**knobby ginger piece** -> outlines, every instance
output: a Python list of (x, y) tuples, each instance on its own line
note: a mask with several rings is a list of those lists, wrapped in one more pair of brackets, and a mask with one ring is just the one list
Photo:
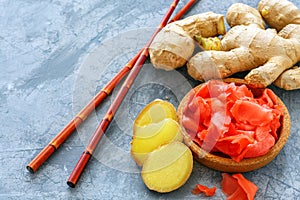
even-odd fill
[(289, 69), (287, 70), (280, 75), (274, 83), (276, 86), (282, 88), (286, 90), (292, 90), (299, 89), (300, 87), (300, 67), (295, 67), (291, 69)]
[(243, 25), (247, 26), (250, 25), (254, 25), (262, 29), (265, 29), (265, 24), (259, 12), (254, 8), (244, 4), (240, 3), (236, 3), (229, 7), (229, 8), (227, 12), (226, 19), (230, 26), (231, 27), (233, 27), (237, 25)]
[(261, 0), (258, 5), (258, 9), (261, 14), (266, 22), (270, 25), (269, 26), (274, 28), (278, 31), (279, 31), (287, 25), (290, 24), (300, 24), (300, 11), (292, 2), (285, 0)]
[(151, 62), (155, 68), (158, 68), (166, 70), (170, 70), (178, 68), (183, 66), (192, 55), (194, 50), (195, 46), (193, 38), (196, 36), (211, 37), (225, 34), (226, 31), (224, 23), (223, 15), (212, 13), (214, 12), (209, 12), (196, 15), (194, 15), (186, 18), (169, 24), (160, 31), (155, 38), (150, 46), (149, 50)]
[[(286, 70), (292, 67), (300, 60), (300, 35), (299, 10), (289, 2), (285, 0), (262, 0), (260, 4), (263, 5), (264, 12), (268, 12), (267, 14), (262, 11), (263, 15), (278, 15), (277, 20), (286, 18), (281, 15), (289, 11), (297, 16), (290, 19), (293, 21), (285, 21), (285, 26), (279, 33), (274, 29), (269, 29), (265, 30), (262, 18), (260, 14), (256, 9), (244, 4), (233, 4), (229, 9), (226, 17), (227, 21), (232, 27), (222, 39), (222, 51), (207, 51), (198, 53), (190, 59), (187, 65), (189, 74), (196, 80), (205, 81), (211, 79), (224, 78), (236, 73), (251, 70), (245, 78), (248, 84), (258, 87), (265, 87), (271, 84)], [(298, 24), (286, 24), (292, 22)]]
[(148, 157), (144, 163), (141, 174), (144, 182), (147, 187), (152, 190), (162, 193), (170, 192), (177, 189), (183, 185), (188, 179), (192, 171), (193, 165), (193, 157), (191, 151), (187, 146), (180, 142), (173, 142), (160, 147), (153, 151)]

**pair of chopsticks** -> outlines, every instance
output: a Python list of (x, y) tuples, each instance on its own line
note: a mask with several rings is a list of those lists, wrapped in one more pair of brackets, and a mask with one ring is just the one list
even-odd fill
[(51, 141), (26, 167), (28, 171), (34, 173), (59, 147), (89, 115), (112, 91), (116, 86), (126, 75), (130, 71), (126, 79), (99, 125), (93, 135), (75, 167), (72, 172), (67, 182), (70, 187), (75, 187), (76, 184), (80, 176), (92, 155), (102, 137), (112, 120), (119, 107), (146, 60), (148, 56), (148, 50), (150, 45), (157, 34), (165, 25), (181, 18), (197, 0), (189, 0), (187, 4), (168, 22), (179, 1), (180, 0), (174, 0), (150, 40), (113, 78), (108, 84), (104, 86), (82, 110), (59, 132)]

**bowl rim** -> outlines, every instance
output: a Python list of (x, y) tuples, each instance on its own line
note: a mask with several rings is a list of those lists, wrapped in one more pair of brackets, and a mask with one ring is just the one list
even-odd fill
[[(178, 118), (182, 134), (184, 138), (184, 142), (192, 151), (196, 160), (202, 164), (208, 167), (219, 171), (228, 172), (246, 172), (258, 169), (270, 163), (279, 153), (286, 143), (290, 134), (290, 127), (291, 123), (290, 120), (290, 116), (287, 108), (281, 99), (275, 94), (277, 98), (279, 104), (283, 106), (284, 112), (281, 123), (280, 132), (278, 139), (274, 146), (269, 150), (267, 154), (253, 158), (245, 158), (238, 162), (235, 161), (230, 158), (227, 158), (215, 155), (205, 151), (197, 144), (191, 139), (189, 135), (186, 131), (182, 124), (183, 110), (187, 102), (192, 91), (196, 91), (200, 88), (203, 83), (202, 83), (197, 86), (193, 88), (184, 96), (179, 105), (177, 111)], [(223, 81), (227, 83), (233, 82), (238, 85), (245, 84), (248, 88), (253, 89), (266, 89), (264, 88), (256, 88), (255, 86), (248, 84), (242, 79), (233, 78), (223, 79)]]

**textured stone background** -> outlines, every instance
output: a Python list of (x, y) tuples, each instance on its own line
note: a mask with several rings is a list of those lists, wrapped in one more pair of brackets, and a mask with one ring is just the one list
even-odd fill
[[(119, 115), (109, 129), (95, 158), (91, 160), (75, 189), (71, 189), (66, 185), (66, 181), (84, 148), (83, 144), (95, 128), (92, 124), (96, 124), (109, 103), (109, 98), (94, 114), (82, 128), (75, 132), (43, 166), (35, 174), (31, 174), (24, 168), (28, 163), (61, 129), (84, 104), (84, 102), (107, 82), (145, 42), (149, 36), (150, 31), (144, 31), (157, 25), (167, 9), (171, 1), (139, 1), (69, 0), (46, 0), (42, 1), (30, 0), (0, 0), (0, 147), (0, 199), (159, 199), (206, 199), (205, 197), (192, 195), (191, 191), (196, 183), (219, 187), (215, 197), (209, 199), (225, 199), (220, 189), (221, 173), (195, 163), (193, 173), (187, 183), (177, 191), (167, 194), (159, 194), (146, 189), (136, 167), (129, 158), (130, 126), (127, 120), (123, 121), (122, 114), (126, 115), (129, 120), (133, 119), (144, 104), (155, 98), (164, 98), (177, 105), (180, 100), (180, 96), (185, 90), (174, 83), (175, 88), (182, 90), (180, 94), (171, 87), (164, 87), (164, 82), (175, 81), (167, 78), (157, 82), (162, 84), (152, 83), (157, 79), (156, 71), (140, 74), (139, 80), (148, 80), (145, 85), (140, 84), (130, 93)], [(282, 151), (273, 162), (261, 169), (243, 174), (259, 186), (259, 190), (255, 199), (300, 199), (300, 158), (299, 125), (300, 91), (288, 92), (272, 87), (276, 93), (286, 104), (291, 114), (292, 126), (290, 139)], [(203, 0), (198, 2), (187, 15), (213, 10), (215, 12), (225, 14), (227, 9), (232, 3), (241, 2), (256, 6), (258, 0), (230, 0), (226, 1), (210, 0)], [(94, 68), (99, 74), (84, 71), (86, 59), (94, 52), (103, 53), (93, 60)], [(139, 42), (135, 37), (128, 37), (123, 44), (121, 36), (131, 36), (137, 33), (140, 38)], [(109, 45), (111, 41), (122, 41), (119, 43)], [(106, 151), (113, 146), (117, 151)], [(299, 8), (299, 1), (293, 0)], [(108, 62), (104, 58), (113, 58)], [(107, 46), (107, 51), (100, 49)], [(186, 0), (179, 4), (180, 8)]]

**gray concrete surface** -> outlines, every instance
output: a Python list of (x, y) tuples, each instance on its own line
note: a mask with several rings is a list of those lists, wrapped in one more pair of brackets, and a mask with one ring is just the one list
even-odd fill
[[(167, 194), (159, 194), (146, 189), (139, 174), (139, 168), (132, 163), (129, 153), (131, 135), (130, 124), (143, 105), (155, 98), (161, 98), (169, 100), (176, 105), (189, 86), (178, 81), (182, 77), (178, 73), (171, 76), (161, 74), (156, 71), (142, 72), (136, 86), (129, 94), (115, 120), (111, 125), (100, 146), (95, 158), (91, 159), (76, 188), (72, 189), (67, 186), (66, 181), (84, 148), (84, 144), (93, 132), (98, 122), (111, 100), (107, 100), (58, 150), (36, 173), (30, 174), (25, 168), (28, 163), (64, 126), (92, 95), (96, 93), (145, 42), (166, 11), (171, 1), (144, 1), (64, 0), (46, 0), (42, 1), (24, 0), (0, 0), (0, 148), (0, 199), (208, 199), (205, 197), (192, 195), (191, 191), (195, 184), (200, 183), (209, 186), (217, 186), (216, 196), (209, 199), (226, 199), (220, 189), (221, 173), (207, 168), (195, 162), (192, 175), (185, 185), (178, 190)], [(300, 199), (300, 156), (299, 125), (300, 91), (285, 91), (271, 87), (286, 104), (290, 112), (292, 121), (291, 135), (285, 147), (272, 163), (263, 168), (243, 174), (260, 187), (255, 199)], [(235, 2), (243, 2), (255, 7), (258, 1), (240, 0), (219, 1), (215, 0), (202, 0), (197, 3), (187, 15), (210, 11), (225, 14), (228, 7)], [(299, 1), (293, 0), (299, 8)], [(181, 7), (185, 1), (179, 3)], [(191, 80), (190, 84), (197, 84)], [(179, 79), (174, 80), (177, 75)]]

